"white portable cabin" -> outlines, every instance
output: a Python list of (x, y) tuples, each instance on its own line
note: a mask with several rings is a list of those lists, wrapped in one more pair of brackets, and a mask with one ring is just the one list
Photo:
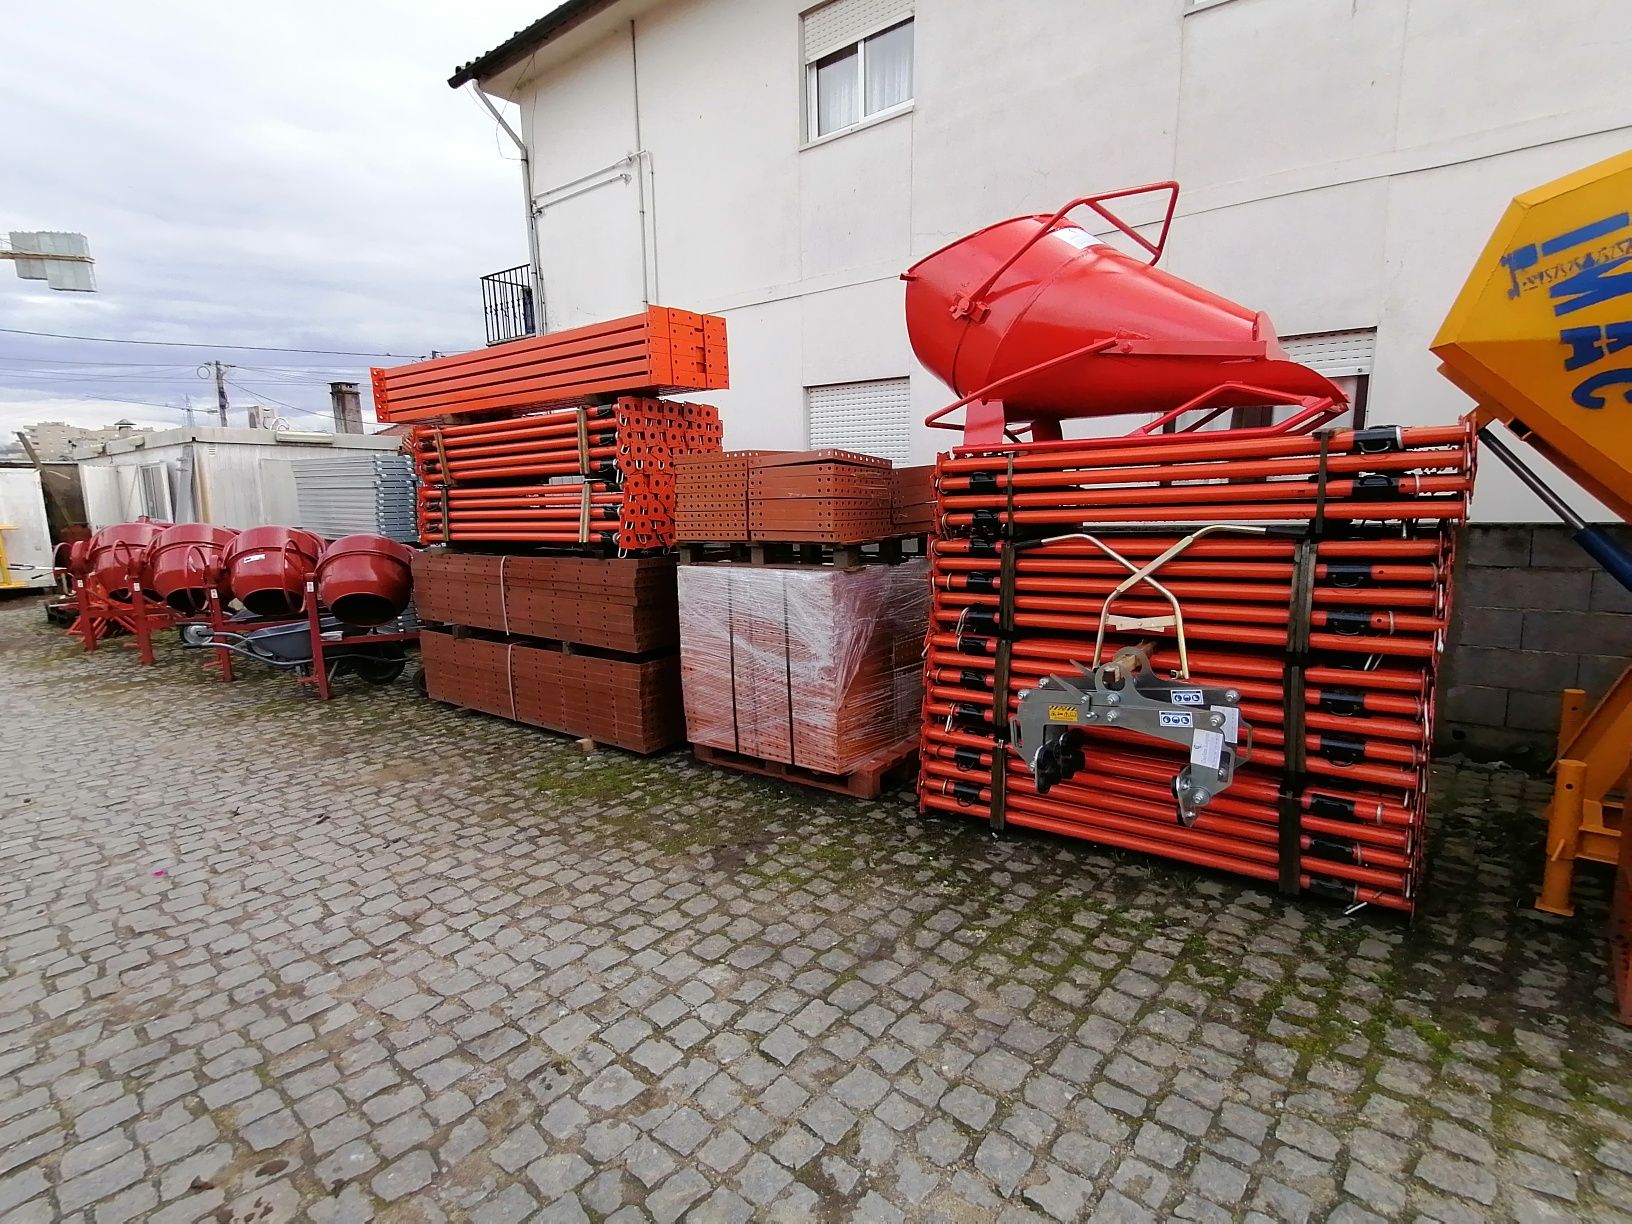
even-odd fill
[(20, 584), (32, 587), (48, 587), (52, 585), (52, 558), (53, 550), (40, 474), (33, 466), (0, 466), (0, 526), (10, 528), (0, 532), (9, 574), (0, 574), (0, 583)]
[(107, 442), (101, 453), (78, 460), (86, 513), (92, 531), (147, 515), (157, 520), (206, 522), (239, 529), (270, 524), (301, 526), (292, 462), (351, 452), (390, 453), (397, 450), (401, 440), (392, 436), (318, 433), (254, 429), (184, 428)]

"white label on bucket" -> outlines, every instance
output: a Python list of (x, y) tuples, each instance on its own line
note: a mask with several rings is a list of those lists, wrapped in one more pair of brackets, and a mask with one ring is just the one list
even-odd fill
[(1053, 231), (1054, 235), (1079, 250), (1085, 250), (1092, 246), (1103, 245), (1100, 241), (1081, 228), (1074, 226), (1064, 226)]
[(1220, 766), (1224, 737), (1219, 731), (1197, 730), (1194, 736), (1190, 758), (1192, 764), (1216, 771)]
[(264, 551), (258, 553), (248, 554), (236, 559), (241, 563), (248, 563), (257, 562), (265, 559), (267, 555)]

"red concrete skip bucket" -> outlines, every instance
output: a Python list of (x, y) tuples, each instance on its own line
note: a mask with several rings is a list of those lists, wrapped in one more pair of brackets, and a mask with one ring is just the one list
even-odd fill
[(144, 595), (157, 600), (157, 594), (145, 579), (145, 567), (148, 550), (153, 541), (169, 524), (155, 522), (146, 516), (131, 522), (109, 526), (97, 532), (91, 539), (88, 557), (89, 570), (109, 598), (118, 601), (131, 599), (133, 581), (140, 581)]
[(243, 531), (227, 546), (223, 557), (228, 583), (235, 597), (254, 615), (266, 617), (295, 616), (304, 609), (304, 585), (313, 572), (324, 545), (321, 538), (308, 531), (280, 526), (262, 526)]
[[(1269, 403), (1347, 402), (1343, 393), (1326, 378), (1286, 358), (1269, 318), (1154, 267), (1165, 245), (1177, 200), (1178, 184), (1166, 182), (1079, 198), (1050, 216), (1019, 217), (995, 224), (929, 254), (905, 272), (908, 337), (919, 360), (963, 398), (925, 420), (933, 427), (956, 429), (942, 419), (965, 406), (965, 444), (1000, 446), (1018, 423), (1030, 422), (1033, 439), (1058, 439), (1062, 419), (1170, 412), (1205, 404), (1218, 410)], [(1159, 238), (1153, 243), (1105, 207), (1107, 201), (1158, 192), (1169, 193)], [(1147, 262), (1108, 245), (1064, 218), (1077, 208), (1089, 209), (1139, 246), (1149, 257)]]
[(412, 549), (396, 541), (378, 535), (356, 534), (337, 539), (324, 550), (316, 569), (318, 598), (342, 623), (368, 629), (394, 621), (406, 608), (412, 593)]
[(152, 543), (147, 554), (148, 581), (161, 598), (174, 610), (185, 615), (196, 615), (206, 608), (209, 588), (216, 587), (224, 603), (231, 601), (230, 589), (224, 581), (223, 554), (238, 534), (238, 530), (205, 523), (183, 523), (166, 528)]

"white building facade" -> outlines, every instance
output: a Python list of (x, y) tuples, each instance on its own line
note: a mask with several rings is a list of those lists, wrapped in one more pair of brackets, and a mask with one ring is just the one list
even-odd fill
[[(729, 320), (732, 390), (719, 394), (730, 448), (847, 445), (921, 463), (956, 440), (921, 423), (954, 396), (913, 358), (904, 328), (900, 273), (923, 254), (998, 219), (1053, 210), (1091, 192), (1174, 178), (1183, 188), (1163, 268), (1270, 315), (1296, 355), (1364, 390), (1368, 424), (1449, 422), (1471, 406), (1438, 372), (1427, 346), (1507, 203), (1517, 193), (1625, 149), (1632, 140), (1632, 93), (1623, 80), (1632, 33), (1616, 0), (851, 0), (572, 0), (453, 76), (518, 105), (539, 263), (541, 329), (553, 331), (630, 313), (651, 302), (722, 314)], [(1551, 517), (1493, 463), (1482, 471), (1475, 515), (1491, 522)]]

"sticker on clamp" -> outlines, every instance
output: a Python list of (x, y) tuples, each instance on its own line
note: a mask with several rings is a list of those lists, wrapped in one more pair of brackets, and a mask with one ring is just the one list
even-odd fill
[(1199, 730), (1194, 735), (1190, 757), (1190, 764), (1217, 771), (1220, 764), (1224, 743), (1224, 735), (1219, 731)]
[(1211, 707), (1212, 712), (1222, 717), (1221, 731), (1227, 741), (1232, 744), (1239, 743), (1240, 725), (1240, 710), (1237, 706), (1217, 705)]

